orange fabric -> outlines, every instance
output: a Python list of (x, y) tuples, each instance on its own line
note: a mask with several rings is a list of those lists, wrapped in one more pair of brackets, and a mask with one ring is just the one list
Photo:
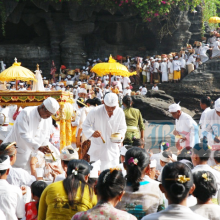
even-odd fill
[(117, 88), (113, 89), (114, 88), (111, 89), (113, 93), (118, 94), (119, 94), (119, 90)]
[(76, 143), (76, 134), (77, 126), (72, 126), (72, 143)]

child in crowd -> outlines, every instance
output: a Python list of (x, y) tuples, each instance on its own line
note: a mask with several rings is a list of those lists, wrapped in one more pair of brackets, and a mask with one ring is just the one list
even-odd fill
[(45, 182), (41, 181), (36, 181), (32, 183), (31, 187), (32, 199), (35, 201), (27, 203), (25, 205), (26, 216), (26, 220), (37, 220), (38, 212), (39, 201), (42, 193), (47, 186), (47, 184)]
[(160, 164), (162, 168), (161, 172), (158, 177), (157, 180), (161, 182), (162, 178), (161, 180), (162, 176), (162, 172), (164, 167), (167, 163), (171, 162), (171, 159), (169, 158), (172, 158), (172, 154), (168, 151), (165, 151), (161, 153), (160, 158)]

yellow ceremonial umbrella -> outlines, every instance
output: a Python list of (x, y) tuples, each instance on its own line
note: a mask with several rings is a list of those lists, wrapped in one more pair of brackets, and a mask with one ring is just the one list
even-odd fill
[(132, 73), (128, 71), (127, 67), (117, 62), (113, 59), (111, 55), (110, 54), (109, 61), (107, 62), (105, 62), (97, 64), (91, 69), (91, 72), (93, 72), (97, 74), (99, 76), (109, 75), (109, 85), (111, 85), (111, 75), (123, 76), (127, 77), (138, 74), (136, 72), (132, 72)]
[(26, 68), (21, 66), (21, 63), (18, 63), (16, 57), (15, 59), (15, 63), (13, 63), (13, 65), (5, 70), (1, 73), (0, 74), (0, 81), (12, 81), (16, 80), (16, 90), (18, 89), (17, 86), (17, 80), (28, 81), (32, 80), (33, 81), (38, 81), (35, 79), (35, 75), (30, 70)]
[(220, 17), (215, 16), (210, 18), (209, 19), (209, 23), (220, 23)]

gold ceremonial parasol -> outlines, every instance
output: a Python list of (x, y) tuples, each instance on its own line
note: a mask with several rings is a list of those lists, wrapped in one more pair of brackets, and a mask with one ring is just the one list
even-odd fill
[(13, 63), (13, 65), (5, 70), (0, 74), (0, 81), (12, 81), (16, 80), (16, 90), (18, 89), (17, 86), (17, 80), (28, 81), (32, 80), (33, 81), (38, 81), (35, 78), (35, 76), (30, 70), (26, 68), (21, 66), (21, 63), (18, 63), (16, 57), (15, 59), (15, 63)]
[(215, 16), (210, 18), (209, 19), (209, 23), (220, 23), (220, 17)]
[(128, 71), (127, 67), (117, 62), (113, 59), (111, 55), (110, 54), (109, 60), (106, 64), (106, 62), (97, 64), (91, 69), (91, 72), (93, 72), (97, 74), (99, 76), (109, 75), (109, 85), (111, 85), (111, 75), (120, 76), (122, 76), (127, 77), (138, 74), (136, 72), (132, 72), (132, 73)]

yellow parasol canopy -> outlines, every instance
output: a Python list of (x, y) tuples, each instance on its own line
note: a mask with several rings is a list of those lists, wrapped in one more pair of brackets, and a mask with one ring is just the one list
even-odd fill
[(12, 81), (16, 80), (29, 81), (29, 80), (36, 81), (35, 76), (30, 70), (24, 67), (20, 66), (21, 64), (22, 63), (17, 63), (17, 59), (15, 57), (15, 63), (10, 67), (5, 70), (1, 73), (0, 74), (0, 81)]
[(220, 23), (220, 17), (215, 16), (210, 18), (209, 19), (209, 23)]
[(136, 75), (137, 74), (136, 72), (130, 73), (127, 68), (127, 67), (117, 62), (113, 59), (111, 55), (110, 54), (109, 60), (106, 64), (106, 62), (97, 64), (90, 70), (98, 75), (102, 77), (102, 76), (110, 74), (112, 75), (123, 76), (128, 77), (132, 75)]

